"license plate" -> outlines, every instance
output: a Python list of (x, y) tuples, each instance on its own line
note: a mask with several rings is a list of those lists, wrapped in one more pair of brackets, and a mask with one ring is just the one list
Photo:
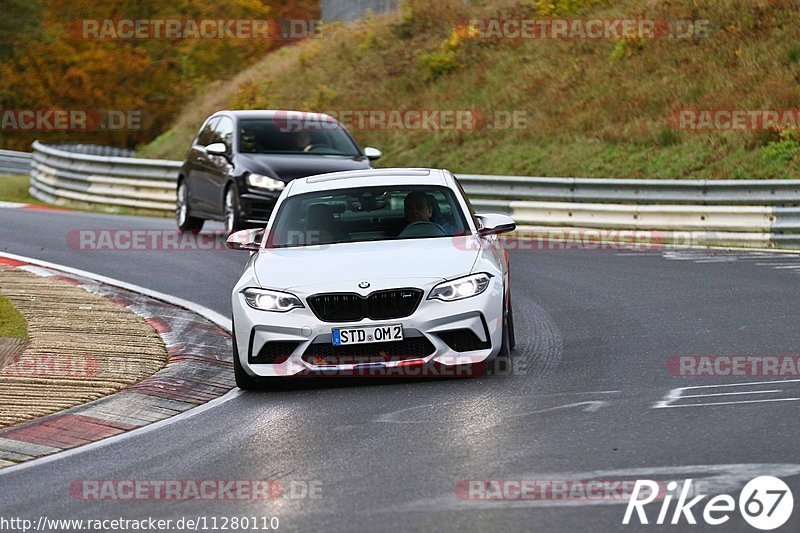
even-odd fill
[(348, 345), (403, 340), (403, 329), (401, 324), (388, 325), (373, 327), (347, 328), (332, 328), (332, 341), (334, 345)]

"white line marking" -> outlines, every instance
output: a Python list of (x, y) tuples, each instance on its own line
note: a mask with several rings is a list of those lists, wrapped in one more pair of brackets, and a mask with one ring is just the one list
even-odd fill
[(741, 395), (746, 394), (757, 394), (778, 393), (783, 391), (781, 390), (769, 390), (765, 391), (750, 391), (740, 392), (718, 393), (707, 394), (691, 395), (684, 395), (680, 397), (681, 399), (690, 398), (712, 397), (719, 396)]
[(783, 265), (779, 266), (775, 266), (772, 268), (779, 269), (800, 269), (800, 265)]
[(719, 250), (737, 253), (742, 252), (750, 253), (755, 252), (759, 252), (775, 254), (791, 254), (796, 255), (800, 254), (800, 250), (792, 250), (771, 248), (745, 247), (733, 247), (690, 245), (679, 244), (670, 244), (665, 246), (665, 248), (671, 248), (677, 251), (684, 250)]
[(661, 406), (661, 408), (669, 408), (692, 407), (714, 406), (740, 404), (759, 403), (772, 402), (793, 401), (800, 400), (800, 398), (780, 398), (776, 399), (748, 400), (725, 402), (718, 402), (698, 403), (690, 404), (668, 405)]
[(778, 380), (766, 381), (754, 382), (732, 383), (712, 385), (694, 386), (689, 386), (674, 390), (685, 390), (694, 389), (713, 388), (726, 387), (747, 386), (756, 385), (773, 384), (771, 385), (779, 384), (796, 382), (800, 382), (800, 379), (790, 379), (786, 380)]
[[(690, 386), (673, 389), (671, 389), (663, 399), (656, 402), (652, 407), (657, 409), (661, 408), (680, 407), (671, 404), (685, 397), (691, 397), (693, 396), (682, 396), (683, 391), (693, 390), (715, 388), (713, 389), (728, 387), (742, 387), (760, 385), (777, 385), (800, 382), (800, 379), (790, 379), (788, 380), (780, 380), (722, 384), (698, 386)], [(771, 401), (780, 401), (784, 399), (773, 399), (771, 400), (756, 400), (748, 401), (747, 403)], [(732, 394), (753, 394), (758, 391), (746, 391)], [(709, 403), (700, 403), (696, 404), (691, 404), (686, 406), (692, 406), (713, 405)], [(712, 396), (712, 394), (707, 395), (694, 395), (693, 397)], [(729, 402), (732, 403), (741, 403), (739, 402)]]
[(604, 401), (585, 401), (583, 402), (579, 402), (547, 408), (505, 416), (503, 420), (526, 417), (530, 415), (546, 413), (574, 407), (585, 406), (581, 411), (586, 412), (594, 412), (603, 406), (608, 405), (608, 403)]
[[(457, 401), (452, 401), (413, 406), (385, 413), (373, 420), (377, 423), (410, 424), (422, 424), (426, 423), (437, 422), (439, 419), (422, 419), (400, 420), (393, 419), (404, 413), (425, 409), (426, 413), (427, 411), (436, 407), (451, 406), (462, 404), (470, 403), (470, 400), (459, 400)], [(594, 412), (604, 406), (608, 405), (608, 402), (599, 400), (590, 400), (551, 407), (507, 415), (502, 417), (502, 421), (515, 418), (519, 418), (531, 415), (551, 412), (574, 407), (585, 406), (581, 411), (586, 412)], [(597, 394), (595, 393), (579, 393), (568, 393), (537, 395), (532, 397), (524, 396), (511, 396), (507, 399), (525, 399), (569, 395)], [(600, 391), (597, 393), (604, 393), (615, 394), (621, 391)], [(491, 424), (484, 427), (491, 427), (497, 424)]]
[(56, 273), (53, 269), (49, 269), (34, 265), (27, 265), (23, 266), (17, 267), (17, 269), (29, 272), (37, 276), (42, 277), (52, 277), (56, 275)]
[[(0, 469), (0, 476), (32, 467), (48, 463), (92, 450), (153, 431), (170, 424), (175, 423), (188, 419), (236, 398), (242, 394), (241, 390), (235, 388), (224, 395), (192, 409), (146, 426), (129, 431), (112, 437), (15, 465)], [(0, 257), (11, 259), (84, 277), (102, 283), (145, 295), (189, 310), (203, 317), (216, 324), (228, 332), (232, 329), (231, 320), (218, 313), (198, 304), (170, 295), (86, 271), (22, 256), (0, 252)]]
[(0, 208), (5, 208), (12, 209), (25, 207), (29, 204), (22, 203), (10, 202), (4, 202), (0, 201)]

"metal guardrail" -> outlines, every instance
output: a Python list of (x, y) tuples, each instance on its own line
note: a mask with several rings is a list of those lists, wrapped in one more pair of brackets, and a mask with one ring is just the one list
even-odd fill
[(90, 155), (120, 157), (134, 157), (136, 151), (128, 149), (110, 146), (78, 143), (62, 143), (47, 146), (65, 151)]
[(461, 174), (458, 179), (477, 207), (501, 211), (512, 216), (522, 228), (537, 234), (547, 234), (548, 228), (565, 227), (592, 229), (654, 231), (666, 242), (694, 245), (720, 245), (764, 247), (800, 248), (800, 180), (673, 180), (609, 179), (471, 175)]
[[(523, 230), (545, 232), (564, 227), (584, 229), (622, 230), (659, 232), (659, 238), (678, 243), (770, 247), (800, 247), (800, 180), (645, 180), (495, 176), (459, 174), (459, 180), (477, 208), (483, 211), (503, 212), (512, 215)], [(73, 201), (167, 211), (174, 211), (176, 180), (182, 162), (87, 154), (69, 151), (77, 147), (54, 147), (35, 142), (30, 193), (41, 200), (62, 205)]]
[[(60, 205), (77, 202), (163, 211), (174, 211), (177, 177), (182, 162), (163, 160), (156, 160), (104, 155), (95, 155), (80, 152), (103, 152), (101, 148), (53, 147), (37, 142), (33, 144), (33, 162), (31, 171), (30, 194), (43, 201)], [(69, 151), (73, 148), (82, 151)]]
[(32, 155), (26, 152), (22, 152), (5, 150), (0, 150), (0, 175), (6, 175), (29, 174), (31, 167)]
[(459, 180), (467, 191), (475, 196), (513, 200), (571, 202), (691, 205), (800, 205), (800, 180), (672, 180), (650, 179), (603, 179), (548, 177), (532, 177), (459, 174)]

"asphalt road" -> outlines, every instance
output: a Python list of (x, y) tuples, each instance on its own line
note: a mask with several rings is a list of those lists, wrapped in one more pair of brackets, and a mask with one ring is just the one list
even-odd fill
[[(710, 494), (727, 493), (737, 498), (744, 483), (762, 474), (781, 477), (800, 500), (800, 426), (797, 421), (800, 381), (760, 385), (750, 383), (784, 378), (675, 377), (666, 368), (670, 355), (797, 354), (800, 337), (798, 325), (798, 277), (800, 258), (767, 254), (684, 251), (552, 250), (511, 253), (517, 344), (513, 372), (473, 379), (380, 383), (346, 382), (244, 394), (195, 416), (109, 445), (0, 476), (0, 517), (96, 518), (279, 517), (280, 530), (371, 531), (605, 531), (651, 529), (640, 525), (621, 525), (627, 500), (569, 499), (478, 501), (461, 498), (455, 489), (461, 480), (489, 479), (584, 480), (699, 480)], [(169, 220), (0, 209), (0, 250), (80, 268), (178, 296), (228, 315), (228, 293), (241, 271), (246, 254), (226, 251), (86, 251), (70, 246), (70, 231), (85, 229), (173, 229)], [(83, 480), (235, 480), (276, 479), (296, 492), (308, 485), (318, 492), (319, 498), (281, 497), (272, 501), (87, 501), (70, 496), (70, 483)], [(663, 526), (669, 530), (755, 531), (735, 511), (725, 526)], [(800, 530), (800, 510), (796, 510), (782, 531)], [(660, 504), (647, 506), (649, 521), (655, 521)], [(704, 499), (693, 514), (701, 524)]]

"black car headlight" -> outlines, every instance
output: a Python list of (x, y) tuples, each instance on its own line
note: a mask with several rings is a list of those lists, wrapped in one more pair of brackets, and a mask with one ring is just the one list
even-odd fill
[(299, 298), (292, 294), (284, 292), (265, 289), (252, 288), (248, 288), (241, 291), (244, 296), (246, 302), (251, 308), (259, 310), (277, 312), (286, 312), (296, 308), (302, 308), (304, 307)]
[(489, 284), (491, 277), (488, 273), (480, 273), (437, 284), (430, 292), (428, 299), (438, 299), (444, 301), (453, 301), (467, 298), (478, 295), (485, 291)]
[(255, 188), (264, 189), (272, 191), (279, 191), (284, 189), (286, 184), (282, 181), (260, 174), (254, 173), (250, 173), (247, 178), (248, 185)]

